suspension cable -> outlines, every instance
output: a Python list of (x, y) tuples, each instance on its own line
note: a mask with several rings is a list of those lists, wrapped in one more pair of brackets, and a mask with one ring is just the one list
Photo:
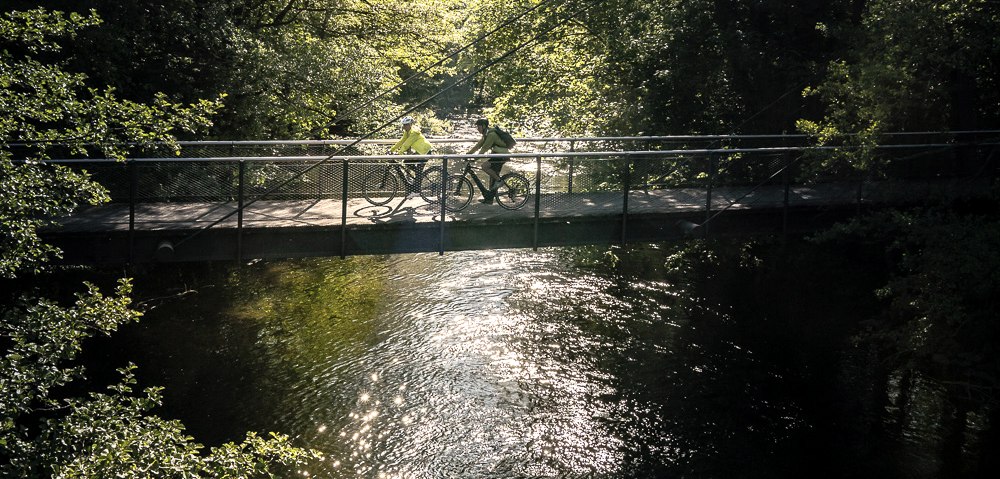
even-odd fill
[(325, 164), (334, 157), (381, 131), (401, 118), (427, 104), (448, 91), (468, 81), (487, 69), (505, 60), (512, 55), (527, 46), (535, 42), (578, 15), (591, 9), (605, 0), (592, 0), (583, 6), (557, 20), (555, 24), (547, 28), (511, 49), (500, 56), (468, 74), (424, 100), (409, 108), (348, 144), (343, 146), (325, 158), (300, 171), (253, 199), (243, 204), (242, 208), (237, 209), (224, 215), (218, 219), (178, 241), (174, 246), (177, 247), (198, 236), (203, 232), (215, 226), (232, 217), (258, 201), (265, 198), (318, 167)]
[(555, 2), (560, 1), (564, 2), (569, 0), (545, 0), (532, 7), (512, 15), (506, 20), (491, 30), (481, 35), (450, 54), (414, 73), (393, 86), (383, 91), (377, 95), (359, 103), (345, 113), (336, 115), (333, 120), (327, 123), (324, 127), (330, 127), (342, 120), (348, 119), (356, 112), (391, 93), (414, 79), (453, 58), (496, 33), (505, 27), (519, 20), (534, 11), (542, 7)]

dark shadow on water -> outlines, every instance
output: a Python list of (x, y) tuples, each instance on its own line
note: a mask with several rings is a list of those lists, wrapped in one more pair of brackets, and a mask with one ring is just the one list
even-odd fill
[[(137, 297), (149, 310), (144, 321), (97, 345), (90, 359), (99, 372), (135, 360), (142, 384), (166, 386), (163, 415), (184, 420), (193, 436), (210, 445), (241, 438), (246, 430), (286, 432), (300, 444), (323, 450), (346, 469), (317, 464), (316, 475), (353, 476), (347, 473), (472, 471), (476, 477), (734, 477), (738, 478), (859, 477), (903, 478), (972, 477), (968, 470), (995, 470), (975, 447), (990, 443), (982, 405), (951, 407), (948, 393), (928, 379), (881, 367), (880, 351), (855, 338), (863, 323), (886, 306), (872, 293), (887, 282), (880, 248), (861, 245), (822, 246), (793, 241), (699, 246), (655, 245), (626, 249), (568, 248), (538, 252), (515, 251), (255, 263), (241, 268), (218, 265), (154, 267), (136, 276)], [(966, 431), (966, 446), (957, 458), (944, 456), (949, 431)], [(376, 447), (371, 456), (356, 456), (358, 443)], [(948, 427), (948, 417), (969, 422), (971, 429)]]

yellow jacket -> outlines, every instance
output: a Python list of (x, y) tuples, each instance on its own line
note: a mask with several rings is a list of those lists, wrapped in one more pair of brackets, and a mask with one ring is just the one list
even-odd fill
[(411, 149), (422, 155), (427, 154), (432, 148), (431, 144), (427, 141), (417, 127), (413, 126), (409, 131), (404, 132), (402, 138), (389, 150), (392, 152), (402, 154), (407, 152)]

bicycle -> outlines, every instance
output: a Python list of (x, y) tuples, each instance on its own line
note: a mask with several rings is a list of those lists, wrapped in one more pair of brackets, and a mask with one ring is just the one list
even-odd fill
[[(489, 191), (478, 177), (470, 159), (466, 160), (461, 174), (449, 175), (443, 191), (447, 193), (444, 206), (447, 211), (456, 212), (466, 208), (471, 202), (476, 193), (473, 187), (473, 181), (483, 194)], [(509, 172), (501, 176), (501, 182), (494, 195), (497, 202), (503, 209), (514, 210), (522, 208), (526, 203), (530, 194), (531, 183), (523, 174), (516, 172)]]
[(437, 166), (423, 169), (419, 175), (408, 165), (402, 160), (396, 160), (395, 162), (377, 167), (363, 175), (361, 188), (364, 199), (374, 206), (381, 206), (390, 202), (401, 193), (401, 186), (405, 187), (405, 192), (414, 192), (420, 184), (419, 193), (422, 199), (429, 203), (436, 203), (438, 199), (438, 188), (441, 183), (442, 169)]

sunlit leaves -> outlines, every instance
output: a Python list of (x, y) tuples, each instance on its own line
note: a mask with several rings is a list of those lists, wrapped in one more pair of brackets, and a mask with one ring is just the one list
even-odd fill
[(61, 49), (60, 44), (52, 39), (56, 35), (74, 35), (79, 29), (99, 25), (101, 20), (91, 11), (89, 15), (84, 16), (74, 12), (67, 14), (63, 12), (51, 11), (40, 8), (35, 10), (25, 11), (13, 11), (6, 14), (7, 18), (0, 20), (0, 40), (6, 42), (15, 39), (30, 53), (37, 53), (45, 51), (57, 51)]
[(829, 64), (827, 76), (809, 93), (817, 93), (827, 104), (824, 122), (844, 132), (851, 132), (877, 129), (890, 131), (909, 130), (974, 129), (977, 124), (996, 120), (1000, 97), (995, 90), (1000, 78), (996, 62), (1000, 49), (995, 33), (1000, 24), (1000, 11), (993, 2), (982, 0), (956, 0), (944, 1), (919, 0), (907, 2), (883, 1), (868, 2), (858, 24), (843, 22), (827, 30), (845, 45), (840, 57)]
[(36, 163), (14, 164), (6, 152), (0, 150), (0, 250), (0, 277), (15, 277), (20, 272), (37, 271), (48, 257), (58, 254), (58, 250), (42, 242), (38, 235), (38, 229), (51, 224), (53, 219), (70, 213), (80, 204), (96, 204), (107, 200), (106, 191), (99, 185), (90, 181), (86, 174), (73, 171), (67, 168)]
[[(553, 23), (560, 25), (536, 44), (490, 70), (483, 80), (485, 104), (495, 104), (498, 119), (548, 133), (673, 134), (747, 132), (789, 130), (796, 118), (789, 113), (801, 108), (793, 93), (827, 51), (823, 44), (808, 45), (820, 36), (814, 29), (815, 22), (828, 8), (809, 2), (793, 2), (785, 6), (767, 2), (728, 2), (711, 0), (638, 2), (630, 0), (562, 1), (532, 14), (528, 27), (513, 28), (513, 35), (500, 35), (472, 57), (479, 65)], [(486, 10), (479, 32), (500, 22), (500, 2), (485, 1), (475, 11)], [(517, 9), (507, 8), (505, 15)]]
[[(141, 315), (130, 308), (130, 283), (123, 279), (113, 296), (104, 296), (90, 284), (70, 308), (48, 299), (26, 296), (0, 310), (0, 455), (0, 476), (26, 478), (272, 477), (285, 465), (295, 465), (315, 455), (290, 446), (286, 437), (275, 435), (266, 439), (251, 434), (243, 444), (229, 444), (205, 453), (178, 422), (159, 418), (150, 412), (160, 401), (160, 391), (154, 387), (137, 392), (131, 365), (121, 371), (122, 377), (103, 392), (77, 397), (72, 386), (84, 376), (78, 360), (84, 342), (92, 336), (110, 334), (121, 325), (135, 320)], [(72, 153), (84, 154), (95, 147), (108, 157), (123, 158), (132, 144), (158, 141), (175, 142), (174, 133), (208, 127), (208, 116), (219, 107), (215, 102), (201, 101), (185, 106), (158, 94), (147, 104), (118, 99), (111, 88), (87, 88), (84, 75), (66, 73), (60, 66), (32, 57), (35, 53), (57, 51), (60, 38), (97, 23), (96, 18), (36, 11), (7, 13), (0, 17), (0, 135), (0, 277), (7, 278), (38, 272), (45, 261), (59, 251), (41, 241), (37, 230), (83, 203), (94, 204), (108, 200), (104, 189), (91, 181), (86, 173), (43, 163), (54, 144), (68, 144)]]
[[(399, 82), (404, 71), (421, 70), (439, 59), (456, 44), (458, 19), (465, 5), (457, 0), (412, 1), (386, 0), (323, 0), (306, 2), (282, 0), (224, 0), (215, 2), (138, 0), (124, 4), (111, 0), (89, 0), (105, 19), (105, 25), (81, 35), (82, 48), (74, 53), (74, 61), (98, 83), (112, 85), (125, 97), (146, 103), (158, 90), (187, 102), (226, 95), (210, 135), (226, 139), (301, 139), (363, 133), (375, 125), (391, 118), (408, 90), (372, 101), (379, 93)], [(412, 81), (418, 91), (426, 84), (437, 85), (433, 76), (449, 72), (453, 65), (445, 63)]]
[[(0, 277), (12, 277), (19, 271), (35, 271), (47, 257), (59, 253), (53, 247), (42, 244), (36, 230), (49, 224), (52, 218), (70, 213), (80, 204), (96, 204), (107, 199), (102, 187), (90, 182), (86, 174), (40, 163), (35, 160), (45, 160), (52, 146), (59, 144), (69, 148), (70, 153), (84, 155), (96, 148), (107, 158), (124, 158), (130, 145), (159, 141), (175, 144), (174, 134), (202, 129), (210, 125), (208, 118), (218, 107), (217, 103), (203, 100), (191, 105), (173, 103), (165, 95), (157, 95), (150, 105), (119, 99), (111, 89), (87, 88), (84, 75), (66, 72), (58, 65), (43, 62), (28, 55), (12, 52), (58, 51), (59, 41), (83, 28), (99, 24), (97, 18), (33, 10), (25, 12), (9, 12), (0, 17), (0, 44), (13, 48), (0, 50), (0, 118), (0, 223)], [(15, 163), (12, 152), (14, 147), (20, 160), (28, 160)]]
[(186, 434), (182, 424), (149, 414), (161, 401), (160, 389), (151, 387), (137, 392), (133, 365), (122, 369), (120, 380), (101, 393), (91, 393), (85, 397), (60, 397), (59, 388), (81, 378), (84, 371), (72, 362), (81, 353), (83, 344), (90, 336), (109, 334), (140, 316), (130, 308), (130, 284), (123, 279), (113, 296), (106, 297), (91, 285), (86, 293), (79, 294), (73, 307), (65, 308), (45, 299), (27, 298), (0, 317), (0, 332), (7, 346), (0, 364), (0, 453), (7, 461), (0, 465), (0, 475), (6, 477), (125, 478), (198, 477), (270, 477), (280, 470), (282, 464), (293, 465), (317, 456), (290, 445), (287, 437), (273, 434), (267, 439), (250, 433), (242, 444), (230, 443), (208, 451)]

